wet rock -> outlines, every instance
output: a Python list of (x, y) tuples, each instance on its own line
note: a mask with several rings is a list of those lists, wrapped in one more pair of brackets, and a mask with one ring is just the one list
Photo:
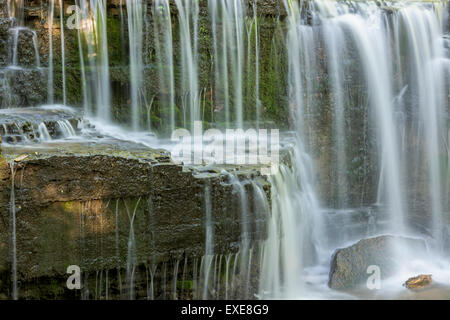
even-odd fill
[(418, 276), (410, 278), (404, 283), (404, 286), (408, 288), (409, 289), (420, 289), (428, 286), (432, 284), (432, 275), (418, 275)]
[[(74, 109), (62, 106), (49, 108), (30, 107), (28, 108), (16, 108), (0, 110), (0, 136), (2, 136), (4, 142), (12, 144), (25, 141), (29, 143), (41, 141), (50, 138), (55, 139), (64, 137), (68, 130), (76, 132), (79, 123), (82, 119), (80, 114)], [(40, 126), (45, 128), (45, 132), (40, 131)]]
[(8, 45), (10, 50), (9, 54), (10, 60), (10, 64), (14, 64), (19, 67), (30, 68), (34, 67), (38, 67), (39, 63), (39, 54), (37, 54), (35, 44), (37, 47), (37, 42), (36, 33), (32, 30), (27, 28), (21, 27), (16, 27), (8, 29)]
[(394, 272), (395, 268), (399, 263), (393, 251), (393, 246), (398, 246), (402, 248), (407, 248), (417, 255), (426, 252), (426, 245), (424, 240), (395, 236), (379, 236), (374, 238), (364, 239), (349, 247), (336, 250), (332, 258), (329, 277), (329, 287), (333, 289), (346, 289), (359, 287), (365, 284), (367, 280), (373, 271), (368, 271), (369, 266), (374, 266), (379, 267), (381, 279), (388, 277)]
[[(133, 227), (136, 263), (142, 270), (142, 282), (145, 286), (145, 266), (149, 264), (173, 264), (187, 257), (191, 262), (205, 253), (205, 187), (209, 186), (211, 215), (213, 220), (215, 253), (228, 254), (237, 248), (240, 239), (242, 226), (240, 207), (233, 194), (233, 186), (223, 183), (220, 172), (203, 177), (167, 160), (167, 152), (134, 145), (134, 150), (124, 148), (126, 144), (121, 141), (122, 150), (116, 145), (106, 145), (79, 146), (74, 143), (72, 149), (47, 151), (40, 149), (38, 153), (23, 148), (19, 151), (10, 146), (4, 146), (5, 161), (12, 161), (22, 154), (29, 156), (16, 164), (15, 189), (16, 207), (22, 208), (17, 215), (18, 275), (21, 285), (19, 292), (22, 298), (53, 297), (60, 296), (52, 291), (63, 290), (66, 278), (65, 274), (67, 266), (75, 264), (81, 267), (83, 273), (90, 274), (94, 284), (96, 273), (109, 269), (110, 281), (115, 270), (126, 270), (129, 245), (131, 216), (135, 215)], [(11, 186), (9, 166), (5, 163), (4, 171), (0, 161), (0, 177), (5, 176), (4, 184), (0, 181), (0, 277), (6, 277), (6, 285), (0, 287), (0, 293), (8, 293), (10, 257), (8, 247), (10, 237), (8, 203)], [(250, 240), (258, 241), (265, 238), (264, 229), (259, 225), (265, 222), (261, 219), (248, 224)], [(52, 279), (59, 285), (44, 287), (35, 285), (45, 283), (45, 279)], [(249, 203), (253, 203), (252, 184), (248, 184)], [(268, 185), (265, 191), (270, 198), (270, 190)], [(167, 268), (167, 277), (174, 267)]]

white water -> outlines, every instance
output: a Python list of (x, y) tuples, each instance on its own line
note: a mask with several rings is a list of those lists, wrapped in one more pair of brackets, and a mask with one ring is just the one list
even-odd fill
[(444, 151), (443, 146), (445, 142), (448, 124), (441, 115), (445, 115), (445, 97), (448, 92), (448, 87), (445, 89), (444, 72), (450, 65), (450, 60), (445, 57), (440, 23), (435, 13), (430, 10), (424, 10), (419, 6), (411, 6), (398, 11), (399, 26), (406, 30), (408, 53), (407, 57), (410, 67), (411, 76), (404, 83), (415, 92), (412, 96), (412, 106), (417, 109), (418, 116), (415, 120), (420, 131), (421, 146), (414, 150), (418, 158), (426, 164), (426, 180), (432, 219), (431, 232), (437, 250), (442, 252), (443, 238), (443, 228), (445, 224), (443, 220), (443, 200), (444, 195), (442, 189), (445, 173), (441, 171), (441, 155)]
[[(449, 263), (442, 254), (447, 222), (444, 215), (448, 209), (449, 169), (442, 164), (448, 160), (450, 132), (444, 108), (449, 87), (444, 78), (450, 74), (449, 58), (445, 53), (437, 7), (420, 4), (402, 5), (389, 17), (375, 4), (357, 3), (346, 4), (316, 0), (313, 23), (305, 21), (296, 2), (286, 0), (288, 30), (286, 44), (289, 63), (289, 107), (297, 135), (292, 142), (291, 166), (281, 165), (278, 175), (270, 177), (272, 188), (272, 213), (268, 222), (269, 237), (262, 247), (262, 269), (259, 298), (311, 298), (318, 291), (325, 297), (336, 297), (326, 286), (329, 257), (338, 245), (347, 245), (378, 232), (370, 223), (363, 232), (336, 236), (325, 229), (329, 210), (337, 214), (336, 221), (346, 220), (351, 210), (347, 206), (348, 191), (352, 188), (346, 172), (349, 164), (347, 129), (352, 126), (347, 121), (350, 94), (345, 79), (361, 76), (361, 84), (368, 92), (370, 124), (377, 128), (374, 139), (378, 149), (380, 173), (378, 199), (388, 212), (387, 231), (396, 234), (415, 233), (409, 222), (413, 205), (407, 199), (423, 199), (431, 221), (426, 237), (436, 250), (431, 261), (412, 261), (400, 274), (387, 282), (388, 291), (394, 291), (410, 275), (433, 272), (440, 283), (450, 283), (448, 273), (444, 269)], [(169, 4), (163, 0), (154, 1), (154, 29), (160, 87), (159, 98), (168, 106), (169, 112), (162, 127), (173, 129), (182, 124), (186, 127), (202, 117), (200, 104), (198, 41), (199, 6), (197, 1), (176, 0), (181, 37), (180, 60), (182, 93), (175, 93), (175, 71), (173, 39)], [(216, 2), (212, 0), (208, 2), (212, 25), (214, 59), (215, 103), (223, 103), (226, 126), (242, 127), (245, 117), (245, 97), (250, 94), (243, 88), (251, 81), (244, 71), (252, 68), (252, 56), (259, 56), (256, 4), (250, 20), (241, 1)], [(113, 126), (110, 122), (111, 115), (105, 1), (81, 1), (84, 8), (89, 4), (95, 14), (82, 13), (82, 28), (79, 33), (79, 49), (86, 42), (88, 52), (80, 52), (83, 95), (86, 112), (97, 117), (93, 122), (98, 132), (149, 146), (162, 145), (155, 137)], [(226, 298), (234, 298), (241, 283), (248, 288), (252, 261), (259, 259), (250, 243), (248, 220), (251, 215), (246, 187), (250, 182), (232, 176), (235, 195), (240, 208), (241, 236), (239, 252), (222, 257), (214, 253), (214, 228), (208, 187), (205, 196), (206, 251), (194, 273), (204, 280), (195, 297), (207, 298), (224, 288)], [(314, 146), (316, 131), (314, 120), (321, 60), (317, 53), (321, 40), (325, 45), (329, 89), (333, 96), (332, 108), (335, 161), (336, 179), (340, 187), (334, 209), (320, 206)], [(136, 132), (140, 127), (144, 93), (142, 89), (142, 50), (143, 10), (139, 1), (129, 0), (127, 4), (130, 53), (132, 127)], [(133, 226), (134, 212), (130, 224), (127, 276), (131, 299), (134, 295), (135, 255)], [(259, 123), (259, 65), (256, 57), (255, 95), (257, 115), (252, 119)], [(183, 123), (176, 122), (175, 95), (182, 96)], [(65, 138), (76, 134), (66, 121), (59, 121), (59, 129)], [(179, 265), (177, 260), (174, 270), (172, 298), (176, 296), (176, 286)], [(258, 203), (267, 204), (262, 189), (257, 187)], [(414, 174), (424, 178), (409, 192), (409, 181), (416, 181)], [(348, 65), (350, 61), (360, 67), (356, 74)], [(39, 126), (40, 135), (46, 139), (45, 127)], [(224, 284), (217, 276), (225, 268)], [(146, 106), (149, 119), (153, 104)], [(397, 248), (397, 255), (408, 248)], [(49, 76), (53, 89), (53, 70)], [(253, 37), (256, 51), (251, 52)], [(85, 59), (89, 65), (88, 73), (84, 66)]]
[[(213, 42), (214, 52), (215, 98), (216, 109), (219, 111), (225, 109), (225, 125), (239, 128), (243, 127), (244, 114), (243, 113), (244, 94), (243, 89), (245, 75), (244, 70), (246, 44), (245, 40), (247, 31), (245, 25), (246, 11), (242, 1), (217, 1), (211, 0), (208, 2), (210, 14), (212, 20)], [(232, 114), (236, 115), (232, 120)]]
[[(63, 101), (63, 105), (66, 105), (67, 101), (66, 94), (66, 73), (65, 52), (65, 47), (64, 26), (64, 11), (63, 0), (59, 0), (60, 16), (60, 30), (61, 52), (61, 56), (62, 78), (62, 89)], [(54, 4), (51, 5), (54, 6)], [(52, 20), (53, 22), (53, 17)]]
[(54, 9), (55, 5), (54, 0), (52, 0), (49, 6), (48, 17), (47, 21), (48, 27), (49, 45), (48, 68), (47, 91), (47, 104), (54, 104), (54, 81), (53, 58), (53, 38), (54, 16)]
[(128, 21), (129, 45), (129, 53), (130, 59), (129, 63), (130, 69), (130, 80), (131, 90), (130, 94), (131, 98), (131, 120), (132, 128), (135, 132), (140, 129), (140, 124), (143, 102), (145, 98), (145, 89), (143, 75), (144, 68), (142, 55), (143, 51), (143, 36), (144, 26), (145, 4), (140, 0), (127, 0), (126, 2)]
[[(82, 85), (85, 109), (88, 115), (92, 115), (104, 121), (111, 121), (111, 98), (108, 51), (107, 30), (106, 1), (102, 0), (79, 0), (81, 11), (81, 29), (79, 33), (79, 43), (85, 43), (88, 51), (80, 53), (81, 57), (82, 73)], [(89, 72), (86, 72), (85, 65), (86, 59), (89, 67)]]
[(8, 14), (8, 16), (14, 18), (20, 26), (22, 26), (24, 22), (24, 1), (22, 0), (7, 0), (6, 3), (7, 10)]
[[(407, 221), (410, 217), (405, 203), (406, 189), (405, 181), (411, 173), (403, 169), (408, 165), (417, 165), (400, 145), (400, 141), (405, 139), (405, 130), (394, 113), (394, 97), (403, 97), (406, 83), (395, 83), (392, 77), (392, 69), (401, 70), (408, 69), (412, 74), (402, 74), (401, 78), (416, 83), (413, 97), (418, 101), (415, 110), (419, 124), (418, 139), (423, 141), (424, 147), (417, 150), (425, 159), (427, 177), (425, 186), (429, 191), (430, 213), (433, 221), (431, 231), (434, 241), (442, 246), (442, 219), (441, 178), (446, 176), (440, 171), (439, 156), (448, 128), (448, 124), (439, 120), (444, 111), (440, 109), (443, 104), (443, 96), (449, 89), (443, 87), (443, 71), (448, 62), (444, 57), (438, 17), (430, 7), (415, 4), (399, 10), (393, 18), (397, 27), (397, 37), (408, 38), (410, 59), (403, 65), (391, 55), (390, 27), (386, 23), (385, 13), (373, 4), (356, 4), (356, 12), (346, 6), (335, 2), (317, 1), (317, 15), (321, 21), (325, 41), (328, 46), (328, 69), (334, 100), (333, 107), (335, 111), (335, 133), (344, 135), (343, 97), (346, 93), (341, 80), (348, 76), (345, 69), (339, 70), (344, 64), (337, 62), (340, 58), (350, 59), (347, 52), (351, 48), (355, 50), (370, 98), (371, 120), (378, 129), (376, 138), (379, 143), (383, 166), (380, 190), (390, 219), (387, 231), (396, 234), (411, 234)], [(335, 246), (325, 246), (323, 239), (334, 235), (324, 233), (322, 216), (324, 211), (318, 205), (314, 186), (312, 161), (301, 146), (306, 142), (310, 151), (311, 133), (314, 129), (305, 121), (315, 105), (309, 99), (314, 93), (316, 84), (309, 78), (315, 74), (317, 62), (312, 56), (316, 36), (314, 27), (308, 26), (301, 17), (301, 10), (294, 2), (286, 1), (286, 6), (289, 11), (289, 28), (287, 41), (289, 60), (289, 82), (293, 117), (297, 120), (297, 140), (292, 169), (282, 166), (279, 174), (272, 179), (274, 194), (269, 237), (264, 249), (264, 255), (261, 296), (285, 298), (313, 297), (316, 289), (321, 297), (333, 297), (326, 285), (327, 278), (320, 263), (328, 261)], [(427, 268), (441, 274), (439, 282), (448, 283), (443, 267), (447, 263), (435, 254), (432, 261), (415, 261), (409, 254), (407, 247), (395, 247), (393, 253), (398, 260), (411, 263), (401, 266), (397, 276), (386, 282), (386, 289), (394, 295), (400, 293), (401, 283), (415, 272), (427, 273)], [(338, 152), (337, 165), (339, 175), (345, 175), (345, 140), (337, 141)], [(403, 20), (415, 20), (407, 27), (403, 27)], [(305, 280), (316, 284), (315, 288), (305, 284)], [(301, 172), (311, 174), (300, 179)], [(412, 198), (419, 198), (421, 194), (412, 194)], [(311, 244), (312, 252), (304, 248)], [(305, 210), (308, 204), (313, 206)], [(309, 265), (315, 268), (304, 268)]]
[(347, 178), (346, 132), (344, 94), (343, 82), (345, 81), (344, 77), (345, 63), (344, 58), (347, 53), (345, 49), (345, 40), (343, 30), (337, 27), (333, 19), (327, 20), (325, 19), (323, 23), (324, 33), (324, 42), (327, 47), (327, 51), (329, 58), (329, 73), (330, 85), (332, 92), (334, 110), (333, 117), (333, 133), (335, 141), (334, 145), (336, 155), (334, 159), (336, 160), (335, 172), (337, 179), (338, 190), (336, 208), (345, 208), (347, 204), (348, 183)]
[(199, 9), (198, 0), (175, 0), (176, 6), (178, 10), (179, 30), (181, 42), (181, 70), (182, 74), (181, 79), (181, 86), (183, 120), (183, 124), (185, 128), (191, 127), (193, 132), (194, 121), (200, 120), (200, 91), (198, 83), (198, 25)]

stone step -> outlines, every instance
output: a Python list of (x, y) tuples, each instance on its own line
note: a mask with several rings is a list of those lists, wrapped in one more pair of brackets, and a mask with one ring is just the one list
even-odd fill
[(6, 109), (0, 110), (0, 135), (3, 139), (4, 143), (12, 144), (25, 143), (34, 143), (64, 138), (68, 138), (76, 135), (80, 132), (79, 125), (82, 120), (82, 116), (73, 109), (61, 106), (53, 106), (49, 107), (39, 107), (16, 109)]

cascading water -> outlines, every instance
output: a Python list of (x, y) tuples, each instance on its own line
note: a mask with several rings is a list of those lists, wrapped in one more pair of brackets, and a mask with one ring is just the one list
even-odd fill
[(445, 150), (446, 136), (448, 129), (448, 123), (442, 115), (445, 115), (445, 98), (448, 93), (444, 80), (445, 72), (450, 67), (450, 60), (445, 56), (440, 22), (435, 12), (430, 9), (424, 10), (419, 6), (411, 6), (398, 11), (396, 18), (399, 26), (404, 32), (407, 43), (406, 50), (400, 53), (409, 64), (404, 67), (407, 74), (402, 77), (405, 86), (409, 89), (406, 93), (410, 110), (403, 111), (410, 116), (411, 125), (419, 130), (416, 137), (420, 142), (417, 147), (404, 155), (404, 161), (410, 172), (415, 172), (419, 166), (423, 167), (422, 172), (426, 172), (425, 180), (428, 187), (424, 188), (423, 193), (428, 192), (428, 206), (431, 210), (431, 235), (435, 242), (436, 249), (441, 252), (443, 245), (443, 206), (446, 202), (442, 188), (445, 175), (443, 171), (442, 156)]
[(48, 25), (49, 39), (49, 48), (48, 67), (47, 92), (48, 96), (47, 100), (48, 104), (54, 104), (54, 83), (53, 50), (53, 36), (54, 18), (55, 2), (51, 1), (49, 8), (48, 17), (48, 22), (47, 20)]
[[(325, 288), (331, 255), (339, 246), (346, 246), (360, 239), (383, 233), (418, 236), (429, 240), (436, 260), (445, 259), (448, 225), (450, 133), (447, 110), (450, 73), (450, 58), (443, 32), (443, 8), (440, 4), (410, 3), (390, 3), (385, 7), (375, 3), (316, 0), (307, 2), (284, 0), (287, 18), (278, 24), (286, 23), (285, 47), (288, 95), (284, 97), (293, 135), (286, 134), (286, 154), (277, 173), (267, 178), (271, 186), (270, 202), (263, 187), (252, 177), (245, 177), (235, 172), (222, 172), (235, 200), (234, 217), (240, 222), (239, 239), (228, 254), (217, 254), (215, 210), (213, 186), (207, 182), (204, 189), (204, 207), (205, 248), (201, 257), (177, 257), (173, 261), (146, 265), (147, 298), (178, 298), (186, 288), (192, 289), (195, 298), (301, 298), (314, 296), (315, 289), (332, 298), (330, 290)], [(203, 30), (200, 1), (186, 0), (153, 0), (150, 22), (154, 32), (146, 32), (146, 3), (140, 0), (120, 1), (121, 39), (125, 39), (128, 30), (129, 61), (121, 61), (129, 70), (129, 117), (133, 132), (116, 130), (114, 137), (153, 146), (136, 131), (153, 130), (152, 121), (157, 122), (159, 131), (166, 133), (178, 127), (193, 128), (196, 120), (212, 121), (210, 125), (243, 128), (248, 120), (260, 128), (267, 108), (260, 101), (265, 85), (260, 79), (267, 71), (261, 59), (266, 53), (260, 43), (263, 35), (257, 2), (209, 0), (207, 12), (211, 29)], [(77, 30), (83, 106), (87, 115), (109, 123), (115, 116), (111, 104), (112, 99), (108, 43), (107, 0), (77, 0)], [(7, 144), (47, 142), (55, 138), (73, 138), (77, 133), (68, 119), (58, 119), (53, 129), (44, 122), (33, 123), (31, 131), (26, 134), (18, 124), (2, 124), (0, 131)], [(139, 270), (135, 230), (138, 201), (133, 211), (127, 211), (129, 222), (127, 249), (126, 292), (121, 294), (133, 300)], [(29, 30), (23, 26), (23, 3), (8, 1), (9, 15), (20, 21), (11, 31), (10, 69), (20, 69), (20, 36)], [(49, 6), (48, 102), (54, 104), (54, 22), (55, 0)], [(201, 54), (204, 34), (211, 35), (210, 87), (202, 88), (204, 60)], [(66, 82), (63, 3), (59, 0), (63, 100), (66, 104)], [(267, 223), (260, 229), (267, 229), (267, 239), (260, 244), (252, 241), (252, 225), (254, 221)], [(14, 165), (12, 165), (11, 221), (13, 241), (15, 245)], [(14, 245), (12, 264), (13, 298), (17, 298), (17, 259)], [(117, 199), (115, 223), (116, 256), (120, 256), (119, 212)], [(153, 34), (154, 55), (144, 62), (145, 40)], [(366, 185), (380, 181), (367, 198), (357, 181), (362, 175)], [(146, 70), (157, 72), (156, 91), (146, 86)], [(96, 273), (96, 298), (102, 297), (104, 269)], [(366, 225), (351, 226), (360, 211), (368, 216)], [(393, 254), (404, 259), (410, 257), (407, 247), (396, 247)], [(35, 67), (40, 67), (37, 33), (32, 33), (36, 56)], [(260, 265), (257, 291), (253, 282), (255, 265)], [(387, 212), (387, 220), (381, 229), (377, 213)], [(329, 132), (320, 127), (322, 114), (330, 126)], [(0, 85), (11, 92), (6, 74)], [(106, 296), (111, 275), (106, 271)], [(121, 272), (117, 268), (119, 287), (122, 292)], [(211, 104), (211, 115), (206, 115), (207, 102)], [(97, 129), (100, 137), (103, 133), (101, 123)], [(425, 266), (438, 270), (432, 262)], [(8, 106), (9, 102), (1, 101), (1, 107)], [(347, 231), (336, 234), (341, 226)], [(156, 282), (163, 292), (157, 292)], [(330, 150), (328, 158), (323, 150)]]
[(253, 2), (253, 19), (248, 18), (245, 4), (241, 1), (218, 1), (210, 0), (208, 3), (212, 26), (214, 58), (214, 76), (215, 110), (224, 112), (224, 119), (217, 119), (229, 127), (242, 128), (245, 119), (244, 104), (247, 103), (255, 107), (256, 116), (252, 115), (249, 120), (258, 123), (260, 119), (261, 109), (259, 98), (259, 91), (260, 87), (259, 80), (259, 29), (257, 13), (257, 2)]
[(142, 52), (143, 54), (143, 32), (144, 26), (143, 21), (145, 13), (145, 7), (142, 0), (127, 0), (126, 3), (128, 18), (128, 23), (130, 58), (129, 66), (130, 64), (131, 104), (132, 130), (139, 130), (140, 126), (141, 111), (145, 97), (145, 88), (143, 85), (143, 68), (144, 70)]
[(6, 2), (8, 15), (9, 17), (13, 17), (18, 23), (19, 25), (23, 25), (24, 19), (24, 1), (22, 0), (7, 0)]
[(109, 67), (107, 31), (106, 1), (100, 0), (79, 0), (81, 10), (79, 20), (81, 20), (80, 31), (78, 34), (80, 44), (79, 49), (83, 48), (83, 42), (87, 48), (87, 52), (80, 50), (81, 65), (86, 66), (85, 61), (87, 57), (89, 69), (87, 73), (84, 67), (82, 71), (83, 97), (87, 99), (84, 103), (87, 114), (98, 118), (105, 122), (111, 121), (111, 97)]
[(189, 127), (194, 128), (194, 122), (200, 119), (200, 91), (198, 83), (198, 23), (199, 7), (198, 0), (175, 0), (176, 6), (178, 10), (178, 15), (180, 27), (179, 29), (181, 42), (181, 70), (182, 74), (181, 79), (182, 100), (183, 124), (185, 128)]
[(61, 49), (61, 55), (62, 77), (62, 87), (63, 103), (65, 106), (67, 102), (66, 93), (66, 73), (65, 52), (65, 45), (64, 40), (65, 42), (64, 31), (64, 11), (63, 0), (59, 0), (59, 7), (60, 11), (59, 13), (60, 17), (60, 21)]

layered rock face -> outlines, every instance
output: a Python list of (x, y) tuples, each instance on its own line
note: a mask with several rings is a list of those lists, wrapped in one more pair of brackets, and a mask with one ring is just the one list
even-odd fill
[[(0, 275), (0, 291), (3, 298), (10, 296), (11, 249), (10, 208), (16, 206), (16, 239), (17, 267), (20, 298), (65, 298), (83, 295), (87, 298), (107, 298), (127, 297), (132, 285), (135, 291), (134, 298), (147, 298), (146, 272), (155, 269), (153, 289), (155, 295), (165, 299), (171, 297), (173, 284), (168, 280), (176, 277), (174, 266), (179, 265), (179, 282), (184, 272), (186, 284), (197, 280), (202, 276), (193, 274), (194, 260), (199, 261), (205, 253), (206, 233), (206, 213), (211, 216), (211, 224), (214, 231), (214, 252), (218, 255), (231, 254), (239, 249), (242, 226), (242, 209), (228, 175), (220, 175), (220, 170), (197, 173), (172, 163), (165, 152), (136, 147), (131, 151), (114, 149), (118, 146), (104, 147), (103, 152), (98, 146), (94, 148), (73, 148), (72, 152), (39, 153), (9, 164), (2, 158), (0, 165), (1, 200), (0, 204), (2, 220), (0, 227)], [(247, 224), (251, 241), (256, 243), (264, 238), (264, 213), (259, 210), (254, 202), (253, 183), (245, 187), (249, 214)], [(78, 265), (87, 279), (82, 291), (71, 292), (66, 287), (66, 268), (71, 265)], [(260, 181), (261, 188), (270, 194), (269, 186), (255, 171), (253, 181)], [(100, 279), (92, 276), (98, 274), (103, 276), (102, 293), (94, 291), (93, 287)], [(134, 274), (132, 284), (126, 276), (131, 267)], [(246, 180), (251, 171), (241, 173), (241, 179)], [(14, 192), (15, 203), (10, 204), (10, 192)], [(17, 154), (13, 155), (4, 150), (5, 154), (18, 160)], [(105, 283), (105, 275), (109, 274), (109, 285)], [(183, 284), (175, 283), (175, 289), (182, 288)], [(188, 287), (185, 294), (192, 294), (192, 288)]]

